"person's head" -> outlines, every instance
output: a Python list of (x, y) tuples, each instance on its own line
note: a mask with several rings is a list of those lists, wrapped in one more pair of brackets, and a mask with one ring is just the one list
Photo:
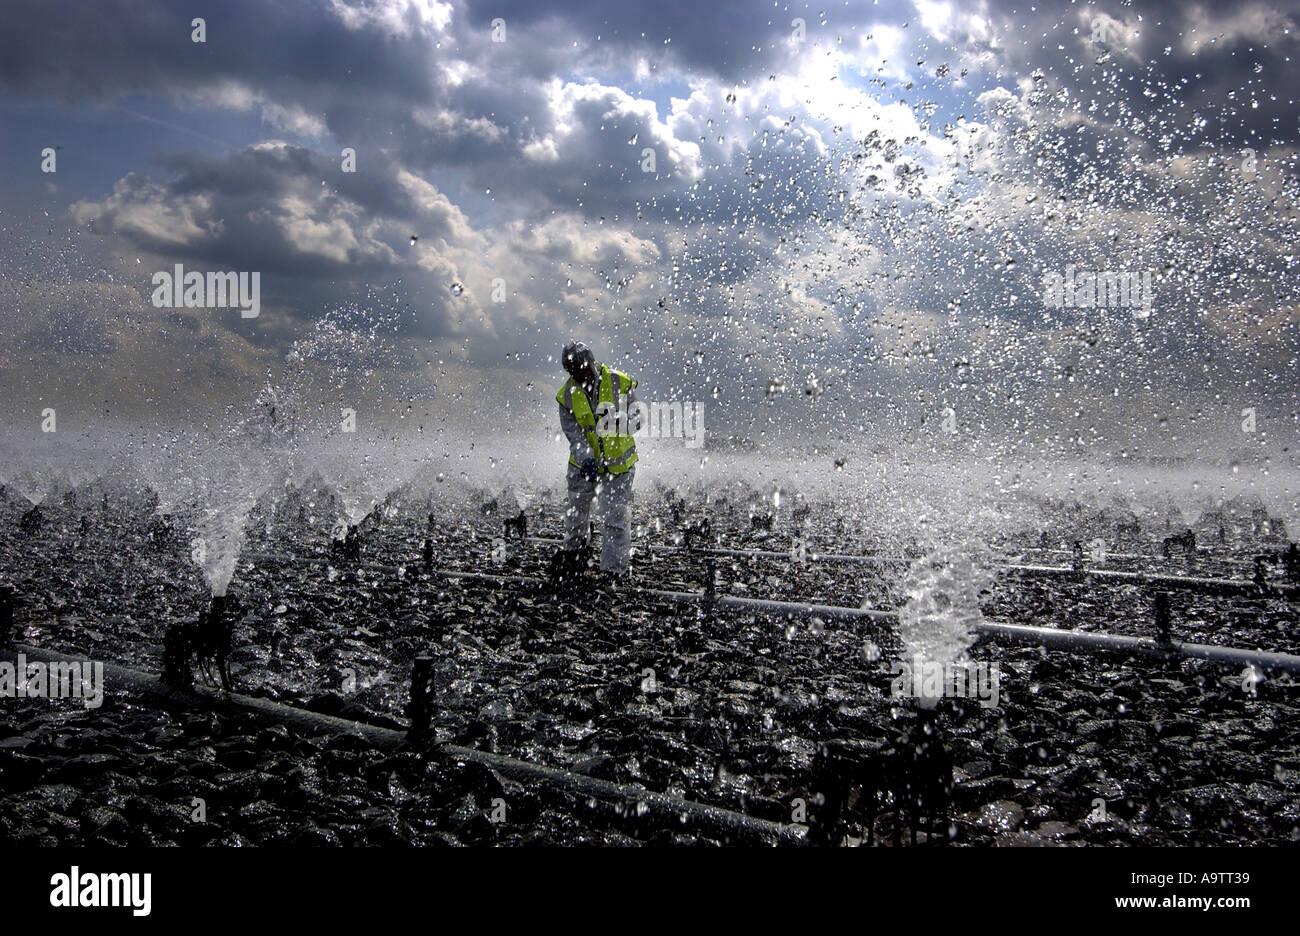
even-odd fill
[(592, 383), (598, 378), (600, 371), (593, 352), (583, 341), (574, 340), (564, 347), (562, 354), (562, 364), (566, 372), (575, 380), (581, 383)]

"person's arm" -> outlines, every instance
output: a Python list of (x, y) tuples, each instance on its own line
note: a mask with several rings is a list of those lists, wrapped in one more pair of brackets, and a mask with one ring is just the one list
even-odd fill
[(562, 405), (559, 406), (561, 428), (568, 441), (571, 455), (576, 462), (580, 464), (587, 458), (594, 457), (591, 447), (584, 432), (571, 412)]

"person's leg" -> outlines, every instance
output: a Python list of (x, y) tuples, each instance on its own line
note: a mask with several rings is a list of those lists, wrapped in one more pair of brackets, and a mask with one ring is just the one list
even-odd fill
[(579, 468), (570, 463), (566, 475), (567, 499), (564, 517), (565, 539), (563, 548), (570, 551), (584, 549), (588, 542), (592, 503), (596, 489), (595, 483), (586, 479)]
[(630, 525), (633, 481), (635, 467), (624, 473), (605, 477), (599, 492), (599, 514), (602, 524), (602, 546), (600, 564), (601, 572), (627, 573), (629, 567), (631, 542)]

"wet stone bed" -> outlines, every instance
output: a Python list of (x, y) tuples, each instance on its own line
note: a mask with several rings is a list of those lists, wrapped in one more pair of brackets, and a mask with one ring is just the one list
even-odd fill
[[(253, 525), (247, 541), (242, 559), (230, 589), (236, 621), (232, 669), (239, 691), (327, 713), (404, 729), (411, 660), (422, 652), (436, 655), (437, 738), (789, 823), (797, 800), (815, 799), (814, 760), (823, 741), (879, 739), (905, 731), (919, 718), (914, 704), (890, 699), (892, 635), (862, 623), (783, 620), (604, 594), (582, 604), (522, 586), (440, 578), (421, 569), (420, 543), (432, 539), (434, 566), (512, 575), (541, 575), (551, 546), (499, 546), (500, 519), (475, 511), (428, 524), (423, 516), (395, 516), (366, 525), (361, 565), (330, 557), (321, 523)], [(113, 703), (90, 713), (70, 703), (6, 699), (0, 713), (0, 839), (25, 843), (136, 842), (293, 844), (710, 842), (714, 839), (506, 780), (485, 767), (369, 750), (355, 739), (303, 738), (222, 716), (177, 714)], [(980, 645), (971, 657), (1000, 666), (1001, 705), (986, 709), (973, 700), (940, 702), (938, 724), (955, 769), (947, 838), (955, 845), (1288, 843), (1300, 839), (1300, 693), (1289, 679), (1270, 679), (1248, 691), (1233, 670), (1192, 661), (1163, 663)], [(23, 534), (6, 524), (0, 538), (3, 577), (18, 588), (22, 640), (70, 654), (156, 670), (167, 624), (196, 618), (207, 587), (185, 553), (185, 536), (160, 544), (132, 516), (97, 516), (90, 529), (53, 511), (42, 529)], [(1147, 597), (1134, 587), (1104, 589), (1063, 581), (1000, 582), (984, 609), (998, 619), (1151, 635)], [(817, 563), (720, 561), (719, 592), (887, 608), (895, 602), (889, 574)], [(1174, 599), (1177, 637), (1296, 652), (1295, 608), (1277, 600), (1179, 595)], [(638, 581), (664, 589), (699, 590), (698, 559), (679, 553), (644, 554), (638, 559)], [(758, 532), (719, 524), (720, 542), (739, 548), (783, 549), (790, 531)], [(671, 523), (638, 517), (658, 542), (673, 542)], [(194, 796), (207, 801), (207, 823), (196, 829), (189, 810)], [(508, 803), (505, 824), (486, 818), (496, 796)], [(886, 812), (876, 828), (879, 838), (894, 822)], [(365, 565), (404, 565), (401, 574)]]
[(355, 736), (300, 736), (280, 726), (265, 727), (245, 718), (192, 713), (178, 716), (156, 709), (125, 705), (89, 713), (71, 703), (28, 702), (0, 718), (0, 840), (9, 845), (111, 844), (239, 847), (248, 845), (333, 846), (481, 845), (678, 843), (672, 830), (644, 827), (636, 815), (515, 782), (481, 765), (447, 758), (375, 751)]

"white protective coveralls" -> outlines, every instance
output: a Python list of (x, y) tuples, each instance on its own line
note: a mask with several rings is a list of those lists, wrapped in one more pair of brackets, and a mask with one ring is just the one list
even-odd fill
[[(622, 575), (629, 569), (631, 548), (630, 516), (635, 465), (620, 474), (601, 473), (598, 481), (587, 480), (579, 466), (569, 462), (566, 475), (567, 497), (564, 550), (585, 549), (588, 543), (593, 500), (597, 500), (597, 521), (601, 523), (602, 545), (600, 560), (600, 571)], [(561, 427), (568, 441), (571, 457), (580, 464), (594, 454), (584, 431), (572, 413), (562, 405), (559, 406)], [(640, 429), (640, 411), (634, 387), (625, 394), (629, 433)], [(594, 402), (596, 398), (595, 390), (588, 390), (588, 399)]]

